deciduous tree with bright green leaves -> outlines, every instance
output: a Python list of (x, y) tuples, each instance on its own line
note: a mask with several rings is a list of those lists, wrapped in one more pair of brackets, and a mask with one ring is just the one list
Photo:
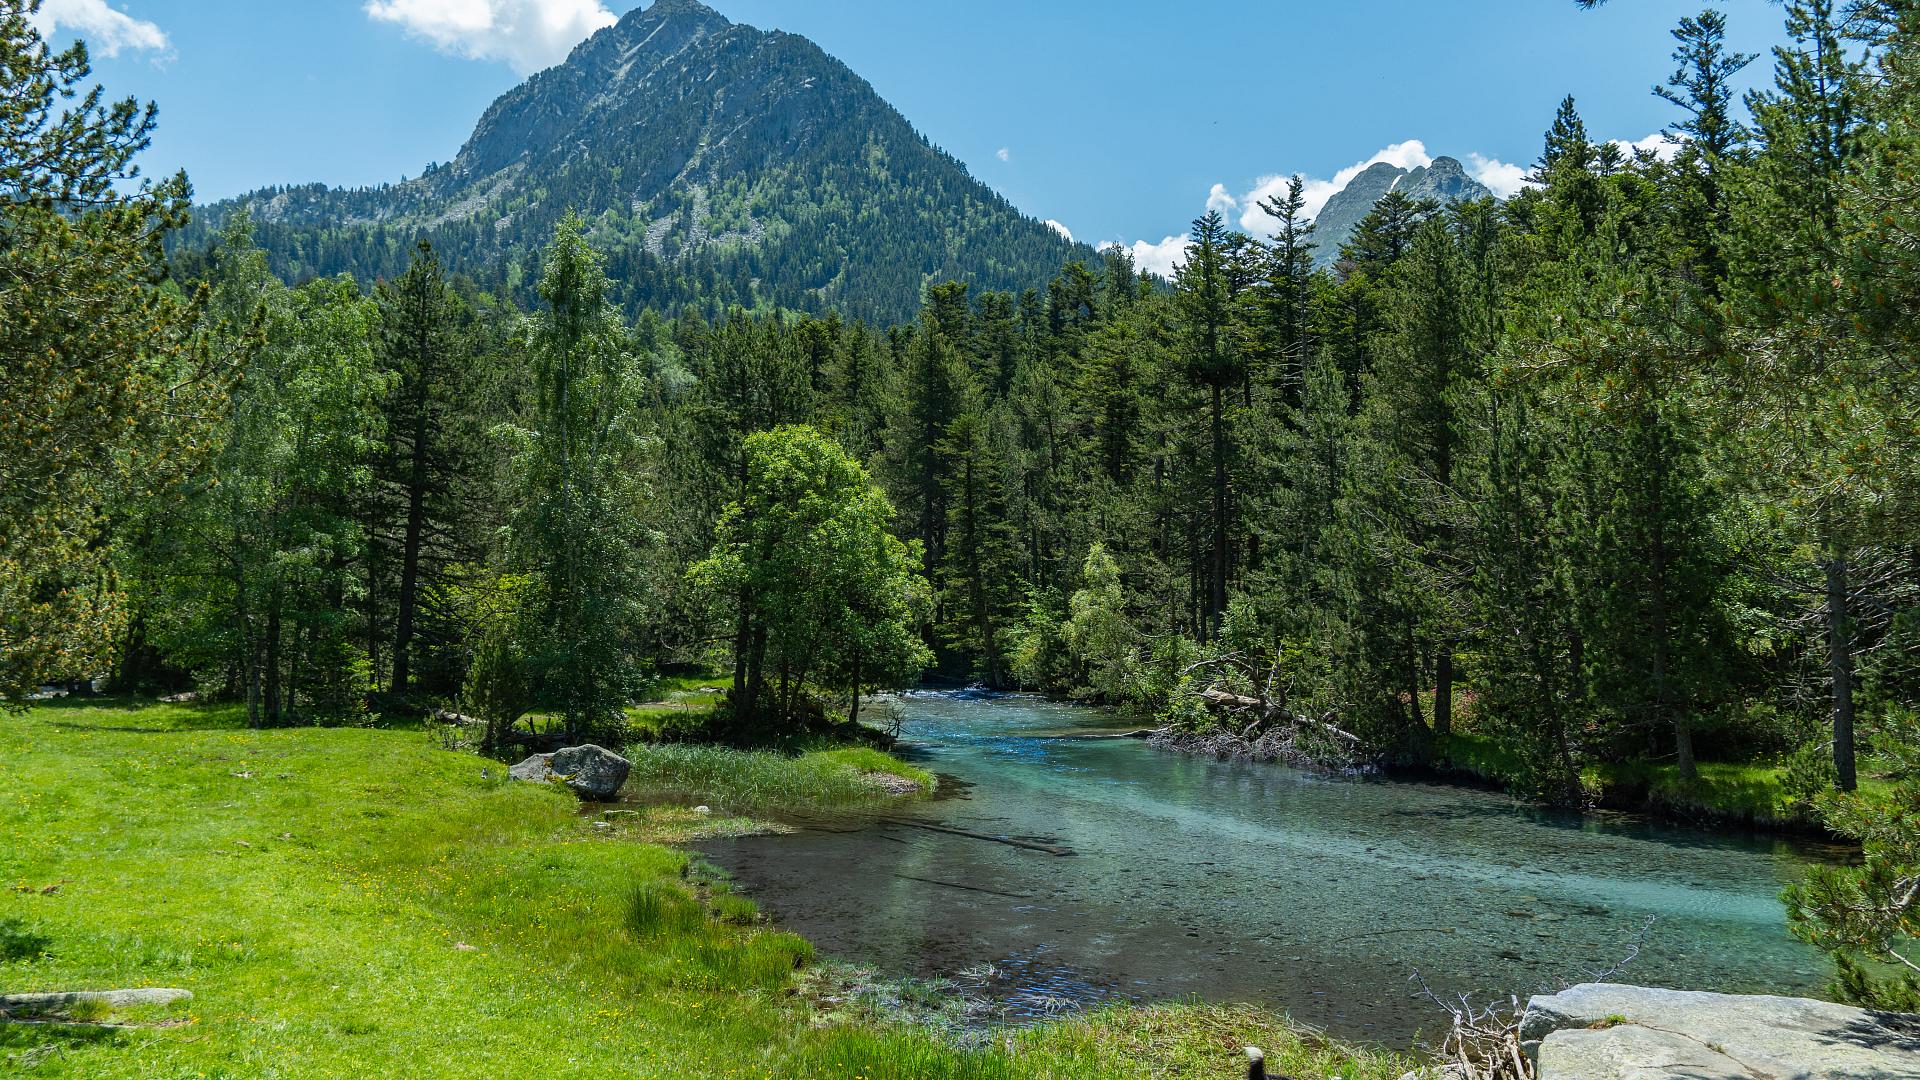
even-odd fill
[(861, 466), (829, 438), (808, 426), (789, 426), (753, 434), (745, 440), (746, 483), (743, 493), (721, 516), (713, 552), (690, 572), (697, 583), (739, 606), (739, 622), (746, 627), (746, 653), (737, 667), (729, 707), (740, 732), (788, 732), (806, 723), (812, 691), (850, 691), (856, 703), (864, 690), (896, 687), (916, 680), (933, 658), (915, 630), (926, 610), (931, 588), (918, 570), (918, 545), (893, 535), (893, 507)]

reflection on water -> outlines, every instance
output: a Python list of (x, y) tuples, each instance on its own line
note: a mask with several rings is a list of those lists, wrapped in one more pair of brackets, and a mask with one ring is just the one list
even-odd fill
[[(1044, 738), (1101, 721), (1097, 714), (1022, 697), (975, 701), (923, 695), (907, 699), (909, 758), (960, 781), (957, 795), (892, 812), (893, 822), (802, 822), (798, 835), (708, 841), (702, 848), (784, 925), (810, 938), (827, 954), (873, 963), (894, 974), (945, 975), (990, 961), (997, 975), (988, 985), (1020, 1015), (1046, 1014), (1062, 1003), (1199, 997), (1264, 1002), (1341, 1035), (1403, 1043), (1438, 1015), (1409, 992), (1415, 969), (1440, 994), (1529, 992), (1546, 984), (1589, 976), (1624, 956), (1652, 915), (1642, 954), (1621, 977), (1649, 984), (1735, 992), (1814, 992), (1825, 978), (1819, 956), (1787, 936), (1778, 894), (1817, 853), (1786, 841), (1716, 835), (1620, 818), (1586, 819), (1525, 808), (1500, 795), (1443, 786), (1336, 779), (1278, 766), (1182, 757), (1131, 740)], [(897, 823), (905, 817), (958, 829), (1067, 846), (1070, 858)]]

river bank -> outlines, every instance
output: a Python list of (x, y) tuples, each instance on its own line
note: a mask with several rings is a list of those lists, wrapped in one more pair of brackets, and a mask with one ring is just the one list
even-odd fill
[[(1783, 781), (1783, 769), (1769, 765), (1708, 762), (1699, 764), (1696, 778), (1683, 781), (1672, 767), (1640, 763), (1591, 769), (1583, 777), (1591, 809), (1633, 814), (1679, 825), (1742, 834), (1778, 835), (1846, 846), (1851, 842), (1829, 830), (1806, 801), (1791, 794)], [(1516, 768), (1490, 739), (1457, 734), (1438, 740), (1431, 764), (1382, 767), (1371, 771), (1388, 780), (1452, 784), (1484, 791), (1509, 792)], [(1252, 740), (1226, 731), (1194, 733), (1154, 727), (1136, 733), (1161, 751), (1265, 763), (1278, 762), (1297, 768), (1320, 769), (1325, 767), (1297, 751), (1284, 732), (1271, 730)], [(1861, 786), (1871, 792), (1879, 783), (1870, 777)]]
[(827, 1007), (794, 980), (815, 966), (813, 944), (768, 923), (750, 901), (699, 870), (693, 855), (660, 844), (761, 828), (752, 815), (665, 803), (586, 813), (564, 791), (508, 782), (500, 764), (442, 748), (419, 730), (246, 730), (234, 708), (62, 701), (0, 724), (0, 989), (6, 992), (180, 986), (195, 996), (170, 1005), (125, 1007), (80, 1024), (0, 1023), (0, 1071), (30, 1076), (140, 1078), (201, 1076), (407, 1077), (528, 1076), (988, 1078), (1231, 1074), (1242, 1041), (1266, 1046), (1278, 1072), (1390, 1080), (1406, 1070), (1406, 1058), (1356, 1049), (1294, 1029), (1275, 1013), (1248, 1007), (1168, 1006), (1091, 1014), (1004, 1033), (973, 1049), (913, 1024), (868, 1024), (857, 1003)]
[[(1440, 1017), (1411, 990), (1416, 970), (1442, 993), (1524, 994), (1579, 978), (1619, 961), (1651, 921), (1645, 948), (1627, 975), (1636, 981), (1725, 991), (1819, 994), (1829, 975), (1823, 958), (1787, 935), (1779, 890), (1839, 851), (1791, 839), (1699, 831), (1623, 814), (1564, 814), (1461, 785), (1348, 779), (1274, 765), (1164, 753), (1128, 737), (1130, 724), (1099, 712), (1017, 695), (979, 700), (934, 692), (907, 698), (901, 755), (942, 776), (945, 796), (885, 818), (797, 821), (790, 835), (702, 841), (699, 849), (782, 921), (832, 955), (872, 964), (894, 975), (938, 977), (990, 961), (1003, 975), (993, 992), (1035, 1013), (1060, 997), (1094, 1009), (1105, 1003), (1199, 997), (1266, 1005), (1340, 1038), (1399, 1047), (1432, 1033)], [(916, 821), (1073, 851), (1065, 857), (917, 827)]]

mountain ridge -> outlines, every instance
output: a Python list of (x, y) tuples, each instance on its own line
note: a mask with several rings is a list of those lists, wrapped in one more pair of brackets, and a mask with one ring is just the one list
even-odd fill
[(697, 0), (656, 0), (577, 44), (564, 62), (535, 74), (488, 105), (454, 160), (397, 184), (353, 190), (313, 185), (265, 189), (203, 208), (176, 246), (197, 250), (232, 212), (246, 208), (276, 270), (291, 280), (346, 272), (368, 282), (403, 270), (416, 236), (431, 240), (451, 267), (527, 302), (545, 240), (569, 208), (585, 216), (625, 309), (695, 307), (711, 315), (728, 306), (825, 311), (887, 323), (912, 318), (926, 283), (952, 277), (985, 289), (1039, 288), (1064, 262), (1094, 254), (1020, 211), (926, 139), (864, 79), (802, 36), (734, 23)]
[(1326, 202), (1315, 219), (1315, 261), (1320, 268), (1330, 268), (1339, 261), (1340, 251), (1378, 201), (1392, 191), (1400, 191), (1415, 199), (1426, 199), (1444, 205), (1494, 196), (1490, 189), (1467, 174), (1460, 160), (1445, 155), (1434, 158), (1429, 164), (1408, 169), (1378, 160), (1364, 169)]

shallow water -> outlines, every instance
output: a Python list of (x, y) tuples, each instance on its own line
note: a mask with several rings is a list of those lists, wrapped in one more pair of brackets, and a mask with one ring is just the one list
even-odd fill
[(1100, 714), (1022, 697), (982, 701), (921, 694), (907, 698), (906, 753), (959, 792), (891, 816), (1068, 846), (1070, 858), (892, 823), (842, 819), (801, 822), (797, 834), (710, 841), (701, 848), (783, 925), (810, 938), (826, 954), (872, 963), (893, 974), (948, 975), (991, 961), (990, 987), (1017, 1012), (1045, 1013), (1065, 1002), (1186, 998), (1264, 1002), (1341, 1036), (1400, 1044), (1436, 1023), (1437, 1010), (1415, 996), (1414, 971), (1439, 993), (1526, 993), (1550, 983), (1582, 980), (1624, 958), (1652, 916), (1640, 953), (1620, 980), (1735, 992), (1809, 992), (1825, 978), (1819, 956), (1787, 936), (1778, 892), (1824, 851), (1782, 840), (1724, 836), (1619, 817), (1584, 819), (1526, 808), (1501, 795), (1446, 786), (1332, 778), (1279, 766), (1178, 756), (1135, 741), (1039, 738), (1103, 723)]

